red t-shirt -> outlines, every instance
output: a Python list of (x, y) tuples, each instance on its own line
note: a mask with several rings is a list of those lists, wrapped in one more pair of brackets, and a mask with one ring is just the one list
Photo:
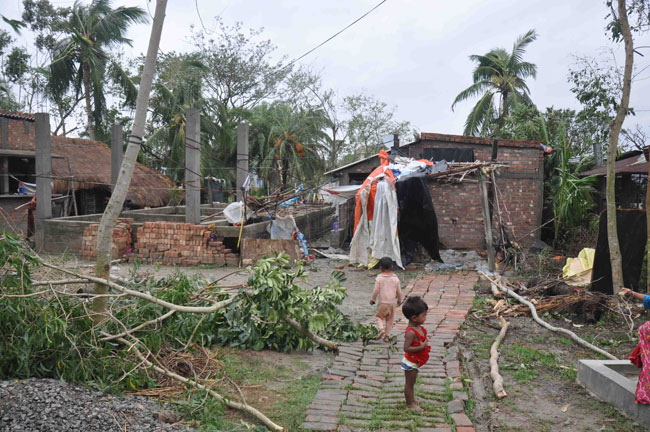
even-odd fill
[[(405, 353), (405, 358), (413, 363), (417, 364), (419, 368), (428, 362), (431, 346), (427, 346), (426, 348), (422, 350), (415, 353)], [(420, 334), (415, 328), (409, 327), (407, 328), (405, 333), (407, 333), (412, 330), (417, 336), (414, 340), (411, 346), (420, 346), (420, 344), (427, 341), (427, 332), (424, 327), (420, 326), (420, 328), (424, 334)]]

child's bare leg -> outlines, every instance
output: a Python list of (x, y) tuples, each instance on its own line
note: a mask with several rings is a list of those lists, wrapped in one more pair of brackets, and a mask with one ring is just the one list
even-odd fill
[(392, 316), (390, 316), (386, 318), (385, 331), (385, 337), (387, 341), (390, 337), (390, 334), (392, 329), (394, 317)]
[(381, 339), (384, 335), (386, 330), (386, 327), (384, 323), (384, 319), (378, 316), (376, 317), (377, 321), (377, 326), (379, 330), (379, 332), (377, 336), (377, 339)]
[(410, 409), (421, 410), (415, 403), (414, 390), (414, 385), (416, 381), (418, 373), (418, 370), (410, 370), (405, 372), (405, 383), (404, 392), (406, 403), (406, 407)]

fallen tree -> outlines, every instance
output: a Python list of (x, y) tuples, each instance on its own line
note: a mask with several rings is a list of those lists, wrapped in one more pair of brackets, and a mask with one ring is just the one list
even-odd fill
[[(335, 350), (338, 344), (330, 339), (353, 340), (361, 335), (372, 336), (372, 329), (352, 323), (337, 307), (345, 296), (341, 274), (335, 272), (327, 286), (304, 290), (295, 281), (305, 275), (302, 264), (290, 265), (287, 255), (261, 260), (249, 270), (249, 285), (234, 292), (196, 277), (190, 278), (180, 273), (160, 280), (149, 278), (125, 284), (88, 275), (48, 263), (43, 263), (16, 238), (3, 236), (0, 242), (0, 267), (5, 270), (0, 276), (0, 299), (2, 303), (4, 326), (0, 326), (0, 379), (38, 377), (53, 377), (98, 387), (106, 391), (121, 391), (156, 386), (149, 369), (206, 392), (225, 406), (247, 412), (273, 431), (282, 429), (252, 406), (222, 395), (213, 388), (216, 383), (209, 374), (200, 382), (190, 376), (184, 377), (164, 366), (157, 354), (168, 348), (180, 354), (195, 344), (201, 349), (217, 344), (256, 349), (268, 348), (287, 351), (318, 346)], [(31, 268), (40, 264), (53, 271), (73, 277), (31, 282)], [(107, 307), (101, 328), (94, 324), (89, 306), (99, 295), (106, 299)], [(80, 283), (101, 284), (107, 288), (104, 293), (76, 292)]]
[(576, 334), (569, 330), (552, 326), (539, 318), (535, 307), (532, 303), (508, 288), (496, 278), (491, 277), (487, 274), (483, 272), (478, 272), (484, 277), (498, 288), (499, 290), (516, 299), (521, 303), (525, 305), (530, 309), (533, 319), (539, 324), (545, 328), (554, 332), (562, 333), (569, 336), (574, 341), (580, 345), (596, 352), (612, 360), (618, 360), (616, 357), (600, 348), (593, 345), (577, 336)]

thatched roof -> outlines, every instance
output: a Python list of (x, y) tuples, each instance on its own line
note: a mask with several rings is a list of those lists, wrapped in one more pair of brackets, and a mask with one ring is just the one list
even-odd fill
[[(111, 150), (106, 144), (92, 140), (54, 136), (51, 140), (51, 152), (63, 156), (63, 159), (52, 159), (52, 169), (55, 179), (55, 191), (59, 193), (66, 193), (68, 186), (68, 178), (72, 175), (75, 189), (109, 188), (111, 181)], [(155, 207), (168, 205), (170, 190), (173, 186), (173, 182), (167, 177), (143, 164), (137, 163), (132, 178), (127, 197), (138, 207)]]
[[(67, 193), (69, 179), (72, 178), (76, 190), (104, 189), (108, 191), (111, 187), (111, 150), (107, 145), (101, 142), (86, 139), (57, 136), (52, 136), (51, 141), (52, 165), (55, 193)], [(138, 162), (133, 174), (127, 197), (134, 204), (139, 207), (149, 206), (154, 207), (168, 205), (170, 194), (173, 183), (168, 177)], [(8, 119), (9, 126), (8, 141), (5, 149), (35, 152), (34, 114), (30, 114), (0, 110), (0, 117)]]

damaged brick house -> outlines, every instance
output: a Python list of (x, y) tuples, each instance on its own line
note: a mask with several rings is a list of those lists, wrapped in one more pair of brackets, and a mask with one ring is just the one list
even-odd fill
[[(106, 144), (86, 139), (51, 136), (53, 199), (53, 216), (58, 217), (67, 213), (84, 215), (103, 212), (111, 191), (111, 150)], [(25, 233), (27, 222), (25, 205), (33, 198), (28, 189), (19, 194), (19, 182), (35, 183), (35, 114), (12, 112), (0, 110), (0, 165), (3, 169), (0, 173), (0, 208), (4, 217), (0, 219), (0, 228), (20, 233)], [(160, 173), (142, 164), (138, 163), (134, 172), (127, 199), (132, 208), (157, 207), (166, 205), (170, 198), (170, 190), (173, 186), (172, 181)], [(63, 203), (70, 202), (64, 196), (74, 194), (75, 212), (71, 203), (66, 207)]]
[[(497, 197), (504, 223), (522, 245), (529, 245), (540, 235), (536, 228), (541, 225), (543, 202), (543, 151), (539, 142), (498, 139), (498, 161), (508, 165), (499, 169), (496, 175)], [(475, 178), (468, 178), (458, 184), (429, 180), (429, 187), (438, 220), (439, 235), (442, 246), (454, 249), (480, 249), (485, 247), (484, 219), (479, 189)], [(399, 148), (405, 155), (417, 159), (446, 160), (459, 162), (490, 161), (494, 139), (430, 133), (422, 133), (420, 139)], [(379, 163), (378, 156), (372, 156), (325, 173), (337, 179), (339, 185), (361, 184)], [(341, 228), (351, 234), (352, 216), (354, 201), (350, 200), (339, 213)]]

